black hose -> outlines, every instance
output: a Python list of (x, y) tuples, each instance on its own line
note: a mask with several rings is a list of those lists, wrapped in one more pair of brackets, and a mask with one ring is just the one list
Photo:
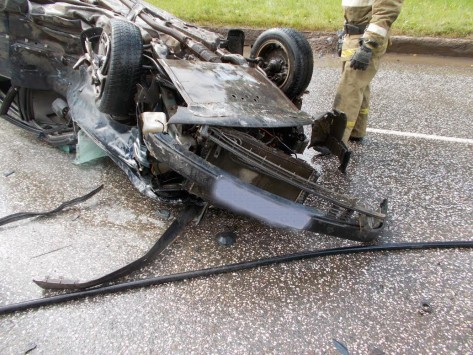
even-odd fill
[(72, 206), (85, 201), (89, 199), (103, 189), (103, 185), (100, 186), (87, 194), (83, 196), (64, 202), (59, 206), (51, 211), (43, 212), (22, 212), (9, 215), (0, 219), (0, 226), (6, 225), (6, 224), (25, 219), (34, 217), (43, 216), (49, 216), (53, 214), (57, 213), (63, 210), (64, 208)]
[[(38, 124), (37, 125), (33, 119), (31, 122), (27, 121), (21, 119), (21, 113), (17, 110), (15, 106), (11, 106), (9, 109), (13, 111), (13, 115), (9, 114), (0, 114), (0, 117), (22, 129), (26, 130), (32, 133), (38, 134), (39, 138), (45, 139), (44, 138), (45, 135), (58, 134), (72, 134), (72, 128), (62, 126), (58, 128), (45, 129), (41, 128)], [(16, 118), (13, 116), (17, 116)]]
[(47, 142), (49, 144), (53, 146), (58, 147), (66, 145), (75, 145), (77, 142), (76, 134), (73, 132), (69, 133), (68, 133), (57, 135), (58, 136), (52, 135), (40, 135), (40, 138)]
[(18, 87), (10, 87), (10, 88), (5, 96), (2, 101), (2, 104), (0, 108), (0, 115), (6, 115), (8, 112), (12, 103), (13, 103), (18, 91)]
[(133, 281), (71, 293), (42, 298), (0, 307), (0, 315), (11, 313), (22, 310), (32, 309), (98, 295), (120, 292), (126, 290), (192, 279), (222, 274), (282, 263), (332, 255), (338, 255), (399, 250), (415, 250), (438, 249), (465, 248), (473, 248), (473, 241), (449, 241), (445, 242), (398, 243), (379, 245), (347, 247), (313, 251), (308, 251), (238, 263), (203, 269)]

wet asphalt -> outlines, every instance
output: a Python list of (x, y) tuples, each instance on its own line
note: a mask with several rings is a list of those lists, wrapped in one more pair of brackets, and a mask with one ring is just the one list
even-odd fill
[[(216, 353), (220, 354), (271, 353), (341, 354), (342, 345), (352, 354), (467, 354), (473, 352), (473, 255), (471, 250), (397, 252), (328, 257), (96, 297), (0, 317), (0, 354), (38, 353), (59, 354)], [(53, 148), (2, 120), (0, 126), (0, 216), (20, 211), (50, 209), (68, 199), (82, 195), (101, 184), (106, 186), (95, 198), (53, 217), (28, 220), (0, 227), (0, 306), (53, 294), (41, 290), (31, 280), (48, 276), (86, 280), (116, 269), (144, 254), (180, 210), (145, 198), (135, 190), (122, 172), (107, 157), (82, 165), (73, 165), (74, 156)], [(354, 155), (346, 176), (339, 174), (335, 158), (318, 157), (309, 152), (303, 156), (323, 174), (320, 183), (337, 191), (361, 196), (374, 207), (386, 196), (389, 200), (389, 222), (377, 243), (426, 241), (473, 240), (473, 143), (461, 143), (442, 138), (410, 137), (372, 130), (363, 143), (350, 143)], [(402, 56), (387, 56), (373, 84), (370, 128), (374, 129), (469, 139), (473, 138), (473, 60)], [(352, 245), (356, 243), (313, 233), (282, 231), (212, 207), (199, 226), (191, 226), (157, 261), (126, 278), (137, 279), (301, 251)], [(316, 70), (302, 109), (312, 114), (330, 109), (340, 69), (336, 58), (316, 58)], [(216, 233), (229, 229), (236, 230), (237, 242), (229, 247), (219, 245), (215, 238)]]

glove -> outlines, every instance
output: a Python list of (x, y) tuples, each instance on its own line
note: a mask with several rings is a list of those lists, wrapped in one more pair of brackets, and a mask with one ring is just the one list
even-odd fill
[(362, 44), (355, 53), (351, 59), (350, 67), (356, 70), (366, 70), (370, 62), (372, 55), (372, 50), (368, 47), (363, 44)]

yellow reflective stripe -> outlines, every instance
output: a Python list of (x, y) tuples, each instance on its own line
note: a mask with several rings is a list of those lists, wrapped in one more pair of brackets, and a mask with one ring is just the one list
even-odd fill
[(346, 126), (349, 127), (354, 127), (356, 122), (357, 121), (348, 121)]
[(341, 58), (344, 59), (351, 58), (355, 53), (357, 49), (346, 49), (342, 51)]
[(369, 111), (369, 109), (367, 108), (363, 109), (361, 109), (359, 113), (362, 115), (368, 115)]

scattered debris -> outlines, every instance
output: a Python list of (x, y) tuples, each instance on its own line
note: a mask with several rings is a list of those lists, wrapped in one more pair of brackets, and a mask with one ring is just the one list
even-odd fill
[(138, 259), (110, 273), (98, 278), (81, 282), (77, 280), (72, 280), (61, 277), (57, 279), (52, 279), (48, 277), (42, 280), (33, 280), (36, 284), (44, 289), (83, 289), (96, 286), (116, 280), (131, 273), (132, 272), (141, 268), (153, 260), (165, 250), (169, 245), (173, 243), (187, 225), (200, 213), (201, 207), (194, 205), (188, 205), (181, 213), (171, 224), (158, 239), (148, 252)]
[(344, 344), (340, 342), (335, 339), (332, 339), (334, 345), (337, 349), (342, 355), (349, 355), (349, 353), (348, 349)]
[(71, 244), (64, 246), (60, 248), (55, 249), (48, 252), (43, 253), (32, 257), (30, 258), (32, 259), (40, 257), (46, 255), (62, 250), (71, 246), (73, 245)]
[(169, 210), (163, 209), (159, 209), (156, 211), (156, 215), (167, 220), (168, 219), (171, 217), (171, 212)]
[(27, 349), (24, 353), (25, 355), (28, 354), (37, 348), (37, 344), (33, 343), (31, 343), (29, 344), (28, 345)]
[(226, 230), (228, 231), (219, 232), (216, 236), (217, 242), (221, 245), (225, 246), (229, 246), (233, 245), (236, 241), (236, 234), (232, 231)]
[(419, 314), (423, 315), (427, 314), (431, 314), (433, 311), (433, 309), (430, 303), (426, 301), (423, 301), (421, 304), (421, 309), (419, 310)]
[(102, 185), (85, 195), (65, 202), (56, 208), (50, 211), (44, 212), (23, 212), (17, 213), (1, 218), (0, 219), (0, 226), (17, 221), (30, 218), (42, 216), (49, 216), (59, 212), (66, 208), (83, 202), (89, 199), (103, 189), (103, 185)]

